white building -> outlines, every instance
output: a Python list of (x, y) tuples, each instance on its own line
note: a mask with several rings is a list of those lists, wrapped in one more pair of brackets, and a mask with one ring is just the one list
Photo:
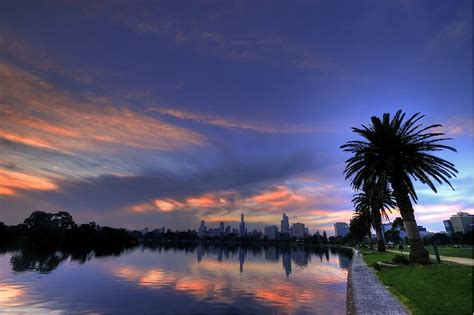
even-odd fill
[(270, 240), (274, 240), (277, 238), (278, 232), (278, 227), (274, 225), (269, 225), (271, 226), (265, 226), (264, 231), (265, 236)]

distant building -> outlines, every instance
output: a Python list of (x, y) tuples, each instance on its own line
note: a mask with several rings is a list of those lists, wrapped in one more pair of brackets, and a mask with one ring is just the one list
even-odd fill
[(224, 234), (224, 222), (220, 222), (220, 225), (219, 226), (221, 234)]
[(229, 225), (227, 225), (225, 229), (225, 234), (227, 235), (231, 233), (231, 226)]
[(426, 228), (422, 226), (419, 226), (417, 227), (421, 238), (425, 238), (424, 237), (428, 236), (428, 237), (433, 235), (435, 233), (427, 231), (427, 229)]
[(281, 221), (281, 232), (287, 234), (289, 234), (289, 230), (290, 228), (289, 224), (289, 220), (288, 216), (284, 213), (283, 214), (283, 219)]
[(271, 226), (266, 226), (264, 229), (264, 234), (267, 238), (267, 239), (271, 240), (275, 240), (277, 238), (278, 232), (278, 227), (274, 225), (269, 225)]
[(443, 222), (445, 229), (447, 233), (448, 234), (450, 235), (454, 233), (453, 225), (452, 224), (451, 220), (444, 220)]
[(344, 222), (336, 222), (334, 225), (335, 235), (336, 237), (341, 236), (341, 237), (347, 235), (349, 230), (348, 228), (348, 224)]
[(306, 226), (302, 223), (294, 223), (292, 226), (292, 236), (298, 238), (304, 238), (306, 234), (305, 227)]
[(239, 234), (239, 230), (235, 228), (232, 229), (232, 234), (238, 235)]
[(201, 235), (206, 235), (207, 233), (207, 228), (205, 224), (205, 222), (206, 221), (202, 220), (200, 225), (198, 229), (198, 234)]
[(241, 221), (239, 227), (239, 234), (241, 235), (245, 235), (247, 230), (245, 224), (244, 218), (244, 214), (242, 212), (241, 217)]
[(460, 232), (465, 233), (473, 230), (474, 222), (473, 224), (474, 219), (474, 215), (472, 215), (466, 212), (459, 212), (455, 215), (451, 216), (450, 220), (452, 224), (453, 230), (455, 232)]

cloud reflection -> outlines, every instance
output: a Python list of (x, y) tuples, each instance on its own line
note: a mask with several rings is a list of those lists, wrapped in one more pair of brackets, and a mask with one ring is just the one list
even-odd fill
[[(129, 265), (123, 265), (112, 267), (112, 273), (117, 277), (134, 283), (142, 287), (163, 290), (172, 290), (191, 295), (196, 299), (201, 301), (230, 304), (235, 303), (243, 296), (248, 296), (261, 303), (277, 308), (281, 311), (292, 313), (307, 308), (312, 304), (330, 298), (324, 286), (340, 283), (345, 284), (347, 273), (341, 271), (338, 267), (347, 267), (346, 262), (323, 250), (309, 251), (303, 248), (286, 249), (270, 248), (253, 249), (197, 246), (195, 255), (199, 258), (185, 267), (184, 271), (178, 262), (171, 273), (167, 268), (156, 267), (140, 268)], [(308, 263), (313, 255), (319, 255), (322, 262), (309, 265)], [(260, 254), (265, 254), (265, 260), (254, 261)], [(343, 301), (345, 292), (341, 292), (341, 297)], [(292, 270), (291, 263), (295, 264)], [(304, 268), (303, 274), (299, 271)], [(247, 256), (248, 251), (252, 254)]]

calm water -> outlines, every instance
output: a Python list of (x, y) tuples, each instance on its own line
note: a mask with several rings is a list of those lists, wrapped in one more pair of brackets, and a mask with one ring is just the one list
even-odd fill
[(0, 255), (0, 310), (7, 312), (46, 313), (69, 313), (82, 312), (138, 314), (149, 313), (256, 314), (279, 313), (286, 314), (345, 314), (347, 270), (350, 260), (347, 255), (334, 249), (320, 249), (297, 247), (194, 246), (182, 248), (160, 246), (154, 249), (138, 248), (116, 256), (98, 257), (94, 255), (74, 255), (60, 252), (39, 255), (28, 251), (7, 252)]

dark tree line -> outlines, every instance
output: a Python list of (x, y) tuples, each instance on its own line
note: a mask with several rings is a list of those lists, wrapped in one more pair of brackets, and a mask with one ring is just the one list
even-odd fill
[(41, 211), (35, 211), (21, 224), (12, 226), (8, 226), (0, 222), (0, 245), (17, 247), (20, 246), (40, 250), (70, 250), (87, 252), (92, 250), (98, 255), (109, 252), (113, 253), (128, 247), (132, 247), (138, 244), (138, 238), (136, 233), (121, 229), (99, 226), (93, 222), (86, 224), (77, 225), (74, 221), (72, 217), (68, 212), (62, 211), (55, 213), (49, 213)]

